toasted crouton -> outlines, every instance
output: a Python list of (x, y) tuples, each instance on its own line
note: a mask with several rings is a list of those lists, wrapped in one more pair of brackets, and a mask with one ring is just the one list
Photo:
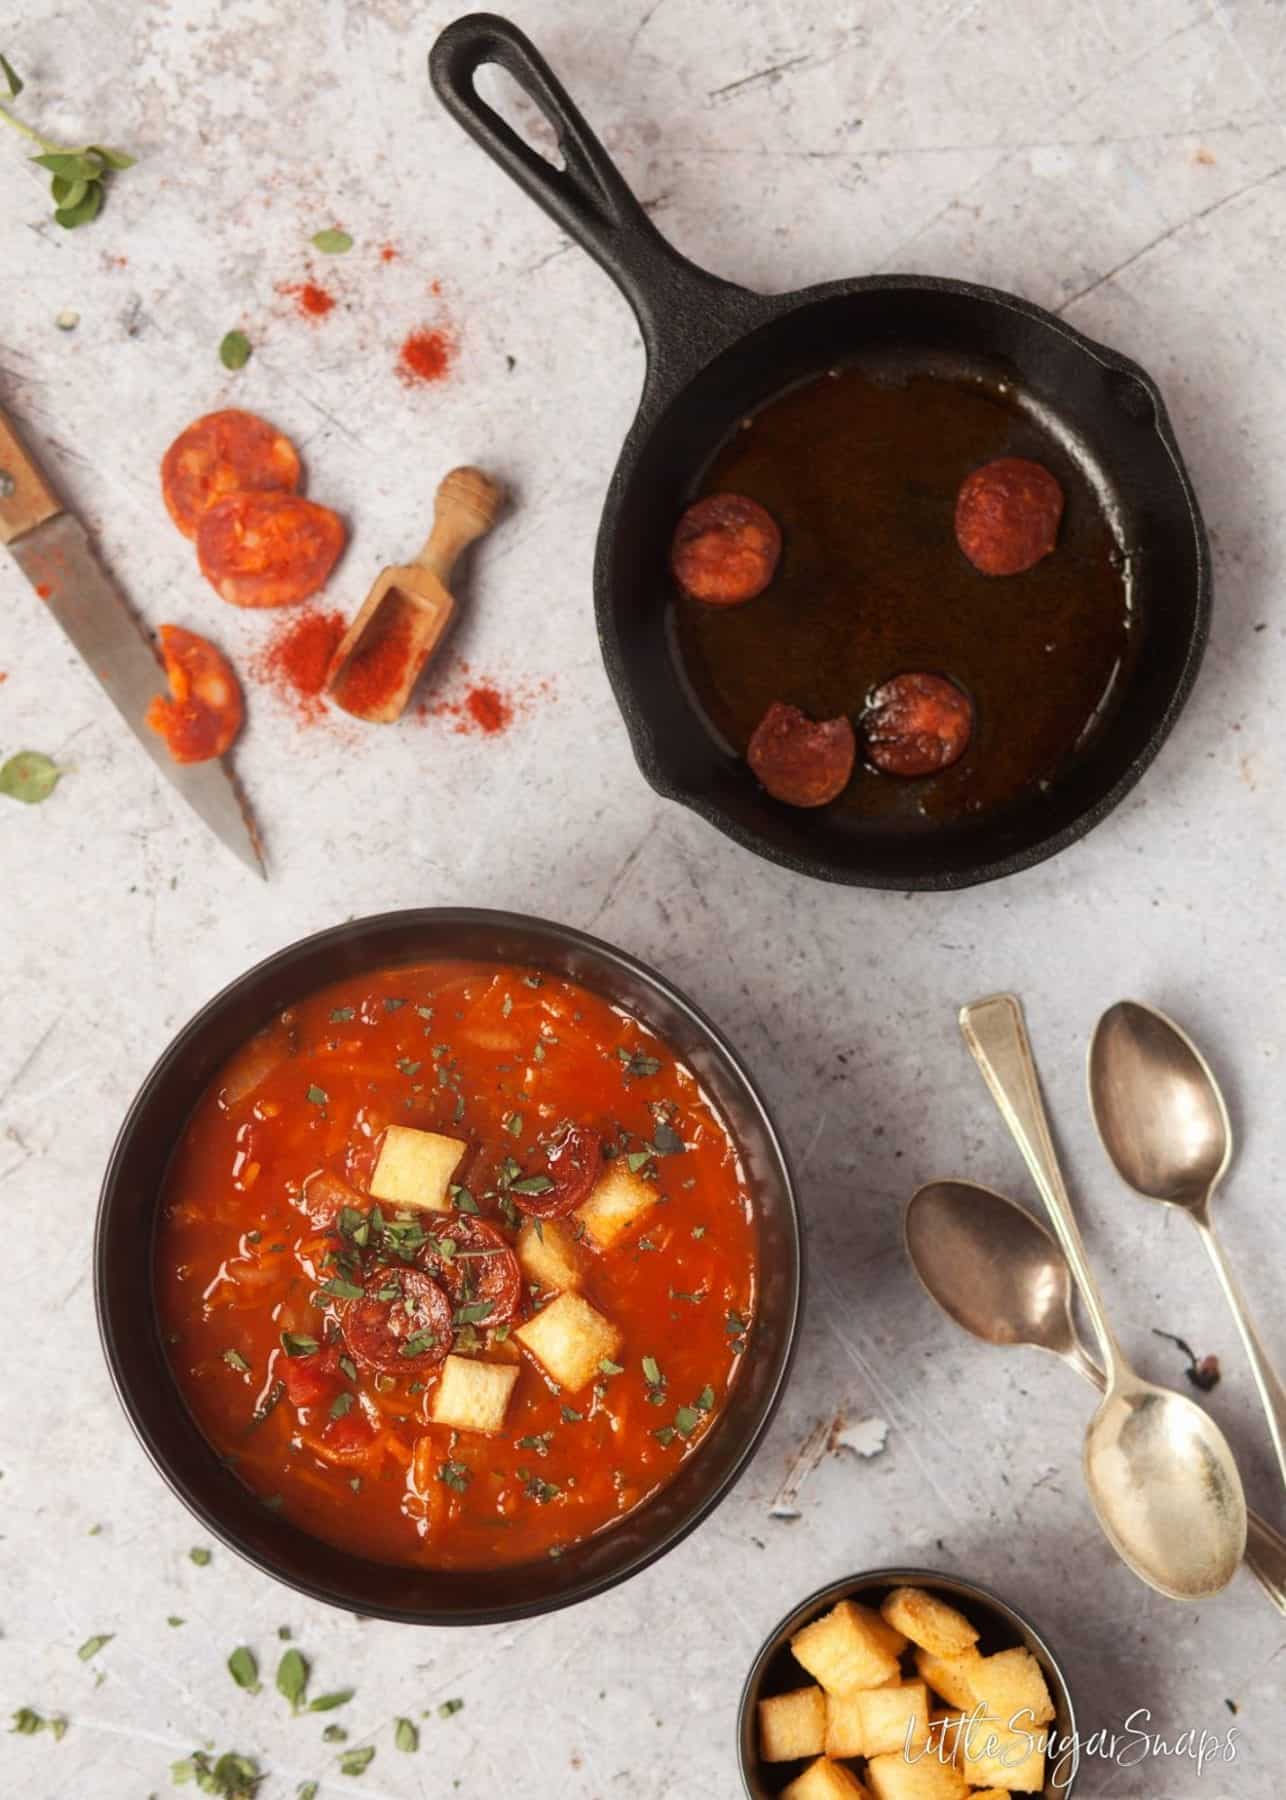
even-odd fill
[(968, 1783), (953, 1765), (942, 1762), (929, 1750), (911, 1762), (900, 1752), (884, 1754), (873, 1758), (866, 1764), (866, 1778), (875, 1800), (966, 1800), (970, 1792)]
[(871, 1800), (868, 1790), (847, 1768), (822, 1756), (786, 1787), (782, 1790), (780, 1800)]
[(923, 1682), (918, 1681), (858, 1691), (858, 1707), (865, 1755), (870, 1756), (901, 1751), (908, 1746), (922, 1745), (928, 1738), (927, 1691)]
[(906, 1646), (905, 1638), (881, 1619), (878, 1613), (853, 1601), (843, 1600), (828, 1613), (801, 1629), (790, 1641), (794, 1658), (830, 1692), (843, 1695), (857, 1688), (877, 1687), (899, 1674), (898, 1656)]
[(863, 1691), (856, 1689), (845, 1695), (826, 1694), (826, 1728), (823, 1748), (827, 1757), (836, 1759), (861, 1756), (864, 1752), (859, 1705), (860, 1696)]
[(389, 1126), (385, 1134), (369, 1189), (372, 1198), (401, 1206), (446, 1212), (451, 1206), (449, 1191), (452, 1178), (467, 1148), (466, 1142), (439, 1134), (401, 1126)]
[(435, 1423), (494, 1435), (502, 1430), (509, 1401), (519, 1373), (519, 1365), (494, 1363), (452, 1354), (447, 1356), (443, 1364), (440, 1378), (431, 1398), (430, 1415)]
[(968, 1650), (955, 1657), (941, 1657), (917, 1646), (914, 1658), (917, 1673), (933, 1692), (941, 1696), (950, 1706), (971, 1712), (978, 1703), (978, 1696), (971, 1685), (973, 1673), (983, 1660), (976, 1650)]
[(1055, 1710), (1040, 1664), (1027, 1648), (1019, 1646), (980, 1659), (968, 1678), (973, 1691), (989, 1713), (1016, 1730), (1046, 1724), (1054, 1719)]
[(518, 1259), (526, 1276), (544, 1288), (556, 1290), (574, 1290), (580, 1286), (582, 1275), (581, 1252), (574, 1234), (566, 1224), (556, 1219), (542, 1220), (527, 1219), (520, 1229), (516, 1245)]
[(795, 1760), (819, 1755), (822, 1749), (826, 1725), (826, 1699), (821, 1687), (810, 1685), (785, 1693), (771, 1696), (758, 1702), (758, 1715), (760, 1754), (764, 1761), (774, 1762)]
[(959, 1655), (977, 1643), (978, 1631), (963, 1614), (936, 1595), (921, 1588), (907, 1586), (894, 1589), (880, 1606), (881, 1615), (915, 1644), (938, 1656)]
[(600, 1248), (606, 1249), (658, 1200), (658, 1191), (655, 1185), (629, 1169), (624, 1159), (618, 1157), (606, 1165), (589, 1196), (576, 1214), (589, 1235)]
[(959, 1766), (967, 1781), (1010, 1792), (1043, 1792), (1045, 1781), (1044, 1731), (1038, 1727), (1013, 1731), (992, 1717), (979, 1721), (967, 1730)]
[(513, 1333), (561, 1387), (573, 1391), (586, 1386), (598, 1373), (601, 1360), (613, 1358), (621, 1343), (621, 1332), (579, 1295), (565, 1291)]

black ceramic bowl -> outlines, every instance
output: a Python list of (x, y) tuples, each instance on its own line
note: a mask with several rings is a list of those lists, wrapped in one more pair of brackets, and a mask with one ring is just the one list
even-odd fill
[[(432, 1625), (493, 1623), (550, 1611), (596, 1594), (644, 1568), (677, 1543), (713, 1509), (745, 1467), (772, 1415), (790, 1367), (799, 1314), (802, 1270), (799, 1226), (788, 1161), (762, 1101), (736, 1054), (708, 1020), (663, 978), (631, 957), (578, 931), (529, 917), (474, 909), (425, 909), (356, 920), (293, 944), (258, 965), (209, 1002), (178, 1035), (142, 1084), (113, 1149), (100, 1197), (95, 1246), (95, 1293), (102, 1342), (120, 1401), (156, 1468), (207, 1529), (266, 1573), (315, 1598), (364, 1615)], [(729, 1401), (699, 1449), (655, 1498), (612, 1528), (560, 1557), (492, 1571), (437, 1572), (369, 1561), (313, 1538), (263, 1506), (220, 1459), (195, 1423), (172, 1376), (158, 1326), (152, 1287), (152, 1257), (162, 1186), (171, 1154), (196, 1101), (222, 1062), (275, 1012), (334, 980), (360, 972), (440, 957), (522, 962), (573, 979), (629, 1011), (668, 1041), (697, 1076), (739, 1145), (755, 1200), (760, 1228), (760, 1286), (755, 1330)]]
[[(893, 1587), (912, 1584), (937, 1592), (966, 1615), (979, 1631), (978, 1649), (985, 1655), (1023, 1644), (1041, 1665), (1057, 1713), (1049, 1732), (1075, 1745), (1075, 1715), (1065, 1676), (1046, 1642), (1022, 1614), (988, 1590), (956, 1577), (933, 1570), (893, 1567), (855, 1574), (823, 1587), (803, 1601), (775, 1627), (755, 1659), (743, 1689), (738, 1716), (738, 1755), (744, 1790), (750, 1800), (772, 1800), (807, 1766), (805, 1762), (763, 1763), (758, 1754), (757, 1701), (808, 1684), (811, 1678), (791, 1654), (788, 1642), (799, 1630), (846, 1598), (876, 1608)], [(1062, 1785), (1052, 1785), (1058, 1757), (1047, 1755), (1044, 1800), (1069, 1800), (1075, 1785), (1077, 1754), (1074, 1747), (1059, 1773)]]

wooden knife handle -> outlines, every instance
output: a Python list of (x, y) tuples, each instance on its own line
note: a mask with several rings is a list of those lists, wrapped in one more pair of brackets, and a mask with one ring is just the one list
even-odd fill
[(60, 502), (22, 446), (11, 423), (0, 409), (0, 544), (9, 544), (64, 510)]

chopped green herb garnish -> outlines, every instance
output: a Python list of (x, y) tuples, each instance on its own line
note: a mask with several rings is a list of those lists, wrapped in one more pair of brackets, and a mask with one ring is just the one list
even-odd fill
[(614, 1376), (623, 1372), (623, 1366), (608, 1358), (601, 1358), (598, 1365), (600, 1372), (605, 1376)]
[(77, 1653), (80, 1660), (87, 1661), (97, 1654), (105, 1645), (111, 1641), (114, 1633), (94, 1635), (81, 1645)]
[(322, 1741), (340, 1743), (347, 1741), (349, 1734), (347, 1729), (337, 1723), (332, 1723), (325, 1727), (322, 1733)]
[(523, 1128), (523, 1119), (521, 1113), (513, 1112), (508, 1115), (504, 1121), (504, 1128), (515, 1138), (521, 1136)]
[(708, 1412), (713, 1408), (715, 1397), (713, 1387), (707, 1384), (693, 1403), (697, 1410), (701, 1412)]
[[(333, 1277), (321, 1284), (320, 1292), (338, 1299), (357, 1299), (362, 1297), (364, 1291), (362, 1287), (341, 1277)], [(396, 1295), (398, 1290), (394, 1289), (392, 1294)]]
[(493, 1327), (493, 1338), (496, 1343), (503, 1342), (508, 1338), (510, 1332), (510, 1324), (507, 1322)]
[(232, 372), (238, 371), (246, 365), (252, 354), (252, 345), (246, 334), (238, 328), (226, 332), (219, 345), (219, 359), (225, 368)]
[(438, 1708), (438, 1716), (444, 1719), (452, 1716), (463, 1708), (465, 1703), (463, 1699), (457, 1698), (452, 1698), (441, 1703)]
[(652, 1148), (657, 1154), (666, 1155), (683, 1153), (685, 1149), (683, 1139), (664, 1118), (657, 1120), (653, 1131)]
[(349, 1381), (357, 1382), (357, 1372), (356, 1365), (349, 1356), (340, 1356), (338, 1364), (339, 1368)]
[(328, 255), (338, 255), (345, 254), (353, 248), (353, 238), (346, 232), (337, 228), (326, 228), (313, 235), (311, 243), (320, 253)]
[(349, 1688), (327, 1693), (319, 1696), (308, 1703), (307, 1711), (317, 1713), (331, 1711), (348, 1703), (353, 1697), (356, 1690)]
[(675, 1425), (677, 1429), (685, 1438), (690, 1435), (699, 1422), (700, 1414), (694, 1406), (679, 1406), (675, 1416)]
[(325, 1105), (329, 1099), (325, 1090), (313, 1083), (307, 1088), (306, 1098), (309, 1102), (318, 1105)]
[(422, 1062), (406, 1058), (400, 1058), (397, 1064), (399, 1071), (409, 1078), (417, 1074), (422, 1066)]
[(622, 1046), (617, 1049), (617, 1057), (623, 1064), (627, 1075), (637, 1077), (646, 1077), (656, 1075), (662, 1066), (657, 1058), (638, 1052), (631, 1052)]
[(631, 1173), (639, 1173), (652, 1159), (652, 1152), (648, 1150), (629, 1152), (625, 1159)]
[(373, 1745), (344, 1752), (339, 1759), (340, 1772), (346, 1775), (355, 1776), (362, 1774), (374, 1758), (377, 1750)]
[(697, 1225), (692, 1228), (691, 1234), (693, 1238), (699, 1240), (705, 1236), (707, 1228), (705, 1225)]
[(405, 998), (389, 997), (383, 1000), (384, 1010), (389, 1013), (394, 1012), (405, 1006), (407, 1002)]
[(299, 1785), (296, 1792), (296, 1800), (316, 1800), (319, 1790), (319, 1784), (315, 1781), (308, 1781)]
[(56, 1715), (46, 1718), (29, 1707), (22, 1707), (15, 1710), (10, 1732), (22, 1735), (34, 1735), (47, 1729), (54, 1737), (56, 1741), (60, 1741), (68, 1729), (68, 1722), (64, 1716)]
[(248, 1647), (238, 1646), (227, 1659), (228, 1670), (237, 1686), (254, 1694), (260, 1691), (257, 1660)]
[(243, 1373), (249, 1373), (250, 1365), (241, 1353), (234, 1348), (229, 1348), (222, 1353), (222, 1360), (236, 1371)]
[(567, 1423), (582, 1422), (584, 1417), (582, 1413), (567, 1405), (563, 1405), (561, 1409), (561, 1414), (563, 1421)]
[(494, 1310), (495, 1300), (484, 1300), (463, 1305), (456, 1310), (455, 1322), (460, 1325), (476, 1324), (484, 1322)]
[(395, 1723), (394, 1740), (397, 1750), (407, 1753), (415, 1753), (419, 1747), (419, 1734), (415, 1725), (406, 1717), (399, 1717)]
[(524, 1436), (517, 1440), (517, 1447), (534, 1450), (539, 1456), (546, 1456), (553, 1436), (552, 1430), (541, 1434)]
[(276, 1686), (278, 1691), (291, 1705), (294, 1712), (298, 1712), (306, 1690), (309, 1677), (309, 1664), (299, 1650), (292, 1647), (282, 1654), (276, 1673)]
[(533, 1473), (528, 1480), (526, 1492), (542, 1506), (560, 1495), (561, 1490), (558, 1486), (544, 1481)]
[(438, 1472), (440, 1481), (457, 1492), (463, 1492), (468, 1488), (471, 1472), (467, 1466), (456, 1461), (447, 1461), (441, 1465)]
[(644, 1236), (638, 1240), (638, 1249), (643, 1252), (656, 1252), (659, 1247), (650, 1237)]
[(659, 1365), (654, 1357), (649, 1355), (642, 1358), (642, 1368), (644, 1376), (648, 1383), (653, 1386), (661, 1385), (663, 1378)]
[(541, 1195), (553, 1189), (556, 1183), (546, 1174), (536, 1174), (511, 1183), (511, 1192), (526, 1195)]
[(329, 1416), (333, 1419), (339, 1419), (345, 1416), (352, 1408), (354, 1401), (354, 1395), (348, 1391), (342, 1391), (334, 1398), (329, 1409)]
[[(22, 751), (9, 758), (0, 768), (0, 793), (27, 804), (39, 804), (51, 795), (60, 778), (61, 772), (49, 757), (40, 752)], [(5, 117), (4, 110), (0, 107), (0, 117)]]
[(223, 1800), (252, 1800), (264, 1778), (255, 1760), (232, 1752), (224, 1753), (212, 1764), (206, 1752), (196, 1751), (188, 1758), (171, 1764), (171, 1779), (177, 1787), (193, 1781), (202, 1793), (219, 1796)]
[(399, 1356), (409, 1359), (420, 1356), (436, 1347), (438, 1340), (436, 1332), (429, 1330), (424, 1330), (412, 1334), (399, 1347)]
[(668, 1447), (674, 1440), (677, 1434), (675, 1426), (664, 1426), (654, 1430), (653, 1435), (663, 1446)]
[(416, 1005), (415, 1010), (419, 1016), (427, 1021), (431, 1021), (433, 1017), (433, 1007), (424, 1005)]
[(333, 1009), (329, 1016), (331, 1022), (351, 1022), (355, 1016), (355, 1010), (352, 1006)]
[(469, 1190), (463, 1186), (453, 1185), (448, 1189), (455, 1210), (465, 1214), (474, 1215), (479, 1214), (480, 1208)]
[(177, 1615), (169, 1615), (167, 1618), (167, 1625), (172, 1628), (177, 1628), (185, 1625), (185, 1619)]
[(207, 1566), (212, 1561), (212, 1552), (206, 1547), (194, 1547), (189, 1552), (190, 1559), (196, 1566), (201, 1567)]

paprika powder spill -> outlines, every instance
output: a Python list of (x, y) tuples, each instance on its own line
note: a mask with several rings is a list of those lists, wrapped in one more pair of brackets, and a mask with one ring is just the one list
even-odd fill
[(454, 355), (455, 345), (450, 333), (441, 328), (424, 328), (409, 334), (401, 346), (397, 367), (399, 376), (407, 385), (431, 383), (441, 380), (446, 374)]
[(315, 282), (279, 284), (278, 291), (293, 298), (300, 314), (306, 318), (319, 319), (327, 315), (337, 305), (334, 297)]
[(269, 640), (252, 666), (252, 674), (272, 687), (281, 699), (291, 705), (302, 722), (313, 722), (326, 712), (323, 694), (330, 665), (346, 626), (342, 613), (311, 609), (287, 618)]

